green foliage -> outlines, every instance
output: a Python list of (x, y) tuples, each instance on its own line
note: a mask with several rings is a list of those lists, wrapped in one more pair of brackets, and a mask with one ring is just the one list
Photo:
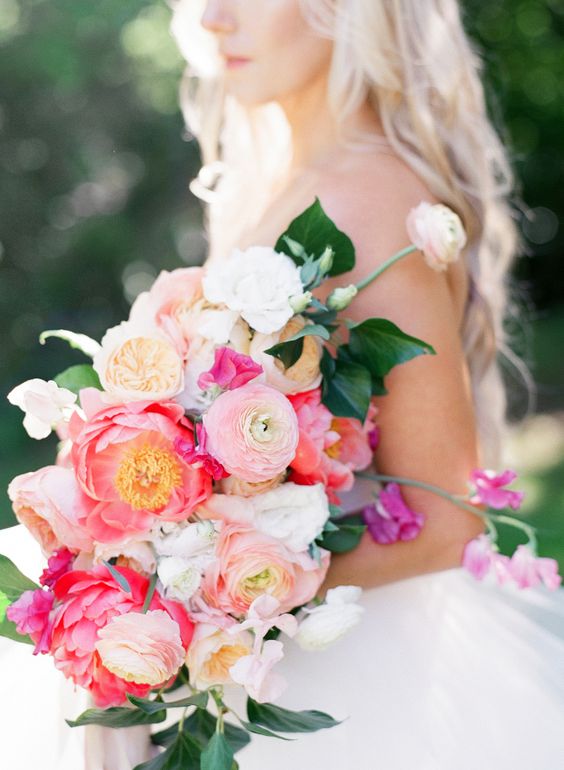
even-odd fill
[(206, 709), (208, 700), (208, 691), (203, 691), (177, 701), (168, 701), (164, 704), (159, 700), (146, 699), (130, 695), (128, 696), (128, 700), (135, 706), (146, 713), (151, 714), (157, 712), (166, 705), (166, 709), (185, 708), (191, 706), (195, 706), (201, 709)]
[(261, 725), (271, 729), (283, 732), (298, 733), (312, 732), (333, 727), (340, 723), (326, 713), (314, 710), (296, 712), (268, 703), (258, 703), (249, 697), (247, 701), (247, 712), (248, 718), (252, 723)]
[(355, 524), (345, 523), (347, 524), (338, 524), (335, 531), (324, 531), (321, 537), (316, 541), (320, 546), (334, 553), (344, 553), (352, 550), (357, 547), (363, 535), (366, 530), (366, 526), (362, 524)]
[(186, 732), (182, 732), (177, 734), (176, 738), (164, 752), (153, 759), (136, 766), (133, 770), (200, 770), (201, 749), (198, 743)]
[(303, 350), (304, 338), (307, 336), (317, 336), (326, 341), (330, 339), (330, 333), (323, 325), (317, 324), (308, 324), (285, 341), (277, 344), (265, 350), (265, 352), (277, 358), (283, 363), (285, 368), (289, 368), (297, 362), (302, 354)]
[[(201, 746), (205, 746), (215, 732), (217, 719), (208, 710), (196, 709), (191, 715), (185, 718), (183, 727), (184, 731), (189, 733)], [(234, 753), (240, 750), (250, 742), (250, 736), (246, 731), (225, 721), (224, 726), (224, 734)], [(179, 723), (175, 723), (168, 728), (152, 735), (152, 742), (157, 745), (167, 747), (174, 741), (178, 732)]]
[(201, 770), (231, 770), (234, 756), (231, 748), (224, 734), (220, 733), (215, 733), (210, 740), (201, 757)]
[(125, 707), (112, 707), (105, 709), (89, 709), (85, 711), (75, 720), (66, 720), (69, 727), (79, 727), (89, 725), (98, 725), (111, 728), (118, 728), (149, 724), (159, 723), (165, 720), (167, 712), (163, 709), (151, 713), (147, 713), (139, 709), (133, 709)]

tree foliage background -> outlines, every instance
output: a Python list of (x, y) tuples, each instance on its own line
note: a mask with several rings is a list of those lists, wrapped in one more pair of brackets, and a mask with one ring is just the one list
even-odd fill
[[(0, 394), (0, 486), (4, 489), (12, 476), (53, 461), (53, 442), (30, 441), (21, 427), (21, 413), (8, 405), (3, 396), (16, 384), (33, 376), (48, 378), (82, 357), (57, 340), (39, 347), (38, 336), (43, 329), (68, 328), (99, 338), (105, 329), (126, 317), (129, 300), (149, 285), (161, 269), (202, 262), (205, 252), (200, 203), (189, 193), (188, 184), (198, 169), (198, 148), (186, 135), (177, 103), (177, 90), (183, 63), (168, 32), (170, 11), (164, 2), (145, 0), (0, 0)], [(510, 151), (521, 185), (519, 193), (526, 205), (516, 210), (528, 248), (516, 267), (516, 283), (535, 304), (530, 318), (541, 411), (562, 409), (562, 357), (557, 341), (564, 328), (564, 272), (559, 264), (564, 250), (564, 54), (564, 3), (560, 0), (464, 0), (463, 5), (468, 30), (483, 51), (491, 114)], [(532, 473), (531, 488), (536, 484), (536, 505), (562, 509), (564, 495), (555, 481), (563, 469), (552, 464)], [(547, 529), (550, 549), (560, 548), (564, 538), (553, 518)], [(10, 520), (9, 503), (2, 493), (0, 523)]]

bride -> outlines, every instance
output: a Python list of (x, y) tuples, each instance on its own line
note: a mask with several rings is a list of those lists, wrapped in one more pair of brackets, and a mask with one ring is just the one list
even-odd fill
[[(432, 343), (438, 354), (396, 368), (388, 380), (390, 394), (378, 402), (381, 440), (375, 459), (381, 472), (418, 479), (462, 495), (474, 467), (502, 468), (505, 399), (496, 359), (504, 350), (503, 327), (508, 269), (519, 244), (508, 201), (513, 179), (505, 151), (487, 117), (478, 59), (464, 31), (455, 0), (175, 0), (172, 30), (190, 65), (181, 91), (188, 125), (200, 142), (204, 165), (191, 190), (206, 202), (210, 260), (223, 260), (235, 246), (274, 245), (279, 234), (317, 196), (330, 217), (354, 240), (358, 266), (344, 281), (357, 281), (407, 243), (406, 214), (422, 200), (445, 203), (461, 215), (470, 238), (463, 259), (439, 275), (414, 256), (401, 261), (358, 297), (346, 313), (357, 320), (377, 315), (389, 318), (407, 332)], [(362, 623), (335, 647), (312, 656), (288, 642), (281, 672), (290, 684), (279, 704), (293, 709), (318, 708), (343, 721), (338, 727), (280, 744), (274, 739), (258, 736), (236, 756), (241, 770), (303, 770), (313, 765), (328, 770), (526, 770), (556, 770), (564, 755), (564, 593), (520, 592), (476, 582), (460, 568), (464, 545), (482, 530), (481, 520), (424, 491), (405, 488), (407, 503), (427, 518), (421, 535), (415, 541), (379, 546), (367, 533), (356, 551), (334, 557), (322, 591), (344, 582), (364, 587)], [(42, 723), (22, 728), (23, 695), (2, 721), (12, 770), (36, 767), (79, 770), (85, 765), (82, 737), (65, 729), (61, 719), (75, 717), (82, 708), (49, 660), (30, 662), (29, 651), (1, 645), (4, 692), (22, 692), (22, 665), (28, 665), (43, 710)], [(149, 756), (144, 734), (88, 729), (85, 770), (126, 770)], [(372, 484), (359, 481), (343, 504), (354, 512), (371, 500)], [(0, 550), (9, 554), (15, 532), (4, 534)], [(244, 707), (233, 693), (232, 706), (241, 713)]]

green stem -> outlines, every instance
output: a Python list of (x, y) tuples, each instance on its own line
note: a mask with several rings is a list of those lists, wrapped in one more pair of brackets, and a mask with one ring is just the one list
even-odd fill
[(398, 252), (377, 268), (365, 278), (355, 285), (359, 292), (371, 283), (396, 262), (403, 258), (405, 256), (413, 252), (418, 250), (415, 245), (411, 245)]
[(470, 504), (434, 485), (405, 478), (380, 474), (374, 474), (363, 472), (356, 472), (358, 477), (386, 483), (397, 483), (401, 485), (419, 488), (433, 493), (451, 502), (464, 510), (480, 517), (487, 523), (489, 531), (495, 534), (495, 539), (497, 539), (497, 530), (493, 522), (508, 524), (522, 530), (527, 536), (532, 549), (536, 552), (537, 542), (534, 528), (514, 517), (503, 514), (498, 514), (490, 512), (486, 512), (475, 506)]

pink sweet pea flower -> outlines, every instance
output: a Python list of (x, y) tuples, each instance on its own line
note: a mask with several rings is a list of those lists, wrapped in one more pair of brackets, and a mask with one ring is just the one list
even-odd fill
[(516, 550), (511, 559), (508, 568), (509, 573), (519, 588), (536, 587), (542, 583), (551, 590), (557, 589), (561, 582), (561, 578), (558, 573), (558, 563), (553, 559), (535, 557), (528, 545), (519, 545)]
[(228, 670), (233, 681), (243, 686), (249, 696), (259, 703), (275, 701), (280, 696), (286, 687), (286, 681), (279, 675), (271, 672), (272, 667), (283, 658), (283, 644), (275, 640), (268, 640), (264, 644), (261, 652), (242, 657)]
[(44, 654), (49, 652), (53, 625), (51, 614), (55, 597), (52, 592), (40, 589), (26, 591), (13, 603), (7, 608), (6, 615), (9, 620), (16, 624), (17, 633), (29, 635), (35, 643), (34, 655), (39, 653)]
[(478, 580), (482, 580), (489, 572), (496, 555), (489, 537), (485, 534), (482, 534), (467, 543), (465, 547), (463, 555), (462, 566), (466, 569)]
[[(141, 613), (150, 581), (129, 568), (114, 567), (126, 580), (132, 592), (125, 591), (105, 566), (98, 566), (88, 571), (74, 570), (63, 575), (54, 586), (54, 594), (59, 603), (56, 607), (50, 651), (59, 670), (78, 685), (90, 691), (97, 706), (102, 707), (121, 705), (129, 693), (143, 697), (148, 693), (152, 685), (127, 681), (104, 667), (97, 645), (100, 630), (106, 627), (114, 617), (132, 612)], [(182, 604), (164, 599), (155, 591), (148, 610), (163, 610), (178, 625), (183, 650), (187, 650), (192, 637), (194, 626)]]
[(210, 454), (207, 450), (207, 434), (202, 423), (198, 423), (195, 428), (198, 444), (191, 438), (185, 436), (176, 438), (174, 442), (174, 447), (176, 451), (184, 461), (190, 465), (197, 467), (201, 466), (215, 481), (221, 480), (229, 475), (221, 463)]
[(255, 635), (254, 652), (258, 654), (263, 638), (271, 628), (276, 627), (288, 636), (294, 636), (298, 628), (298, 623), (296, 617), (290, 613), (278, 614), (280, 603), (274, 596), (265, 593), (255, 599), (247, 611), (247, 619), (229, 629), (228, 633), (233, 635), (245, 630), (252, 629)]
[(198, 379), (198, 386), (204, 391), (215, 385), (224, 390), (233, 390), (242, 386), (262, 373), (264, 369), (249, 356), (239, 353), (229, 347), (220, 347), (215, 350), (213, 367), (208, 371), (202, 373)]
[(497, 474), (491, 470), (476, 469), (471, 476), (471, 480), (475, 485), (475, 491), (474, 496), (469, 500), (473, 505), (484, 504), (494, 509), (499, 510), (510, 507), (516, 511), (520, 506), (524, 496), (523, 492), (514, 491), (503, 489), (516, 478), (516, 473), (508, 469), (501, 474)]
[(48, 566), (43, 571), (40, 577), (39, 582), (44, 586), (51, 588), (57, 581), (60, 577), (71, 569), (75, 555), (66, 548), (61, 548), (54, 552), (48, 559)]
[(93, 538), (98, 542), (111, 543), (149, 532), (156, 520), (183, 521), (211, 494), (211, 478), (204, 468), (190, 465), (183, 461), (175, 450), (174, 443), (177, 438), (192, 440), (193, 426), (184, 416), (184, 408), (173, 402), (136, 401), (126, 404), (107, 405), (95, 389), (84, 389), (80, 394), (86, 420), (75, 414), (69, 425), (72, 448), (72, 460), (78, 482), (84, 493), (83, 503), (86, 509), (84, 524)]
[(415, 539), (419, 534), (424, 524), (424, 516), (411, 510), (404, 501), (397, 483), (390, 483), (380, 492), (377, 502), (364, 508), (362, 515), (374, 540), (381, 544), (390, 544), (400, 541), (409, 541)]

